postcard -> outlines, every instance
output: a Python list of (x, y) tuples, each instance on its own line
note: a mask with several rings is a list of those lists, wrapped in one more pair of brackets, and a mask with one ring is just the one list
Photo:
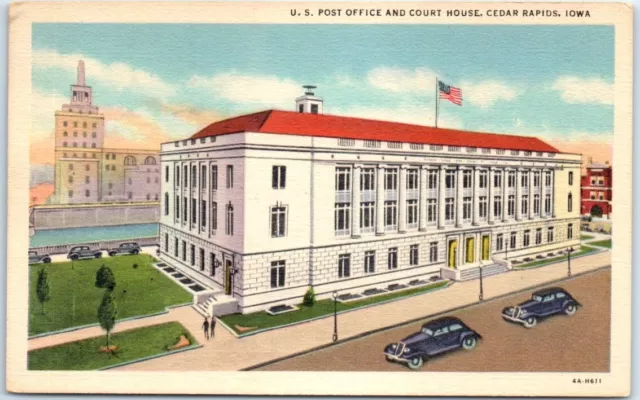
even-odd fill
[(632, 9), (627, 4), (561, 3), (115, 3), (12, 3), (9, 46), (7, 386), (11, 392), (48, 393), (430, 396), (622, 396), (629, 393), (631, 326)]

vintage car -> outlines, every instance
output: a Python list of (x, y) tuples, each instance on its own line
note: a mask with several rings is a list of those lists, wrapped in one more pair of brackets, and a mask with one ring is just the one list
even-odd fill
[(71, 248), (69, 253), (67, 256), (68, 259), (74, 260), (90, 258), (98, 258), (102, 257), (102, 250), (93, 250), (88, 246), (76, 246)]
[(138, 243), (132, 242), (122, 243), (117, 247), (109, 249), (108, 252), (109, 256), (115, 256), (121, 254), (128, 254), (135, 255), (140, 253), (141, 249)]
[(28, 252), (29, 260), (29, 264), (44, 263), (51, 263), (52, 260), (49, 254), (40, 254), (40, 255), (35, 251), (30, 251)]
[(468, 350), (474, 349), (478, 341), (482, 336), (464, 324), (460, 319), (453, 317), (443, 317), (424, 324), (420, 331), (409, 336), (396, 343), (389, 344), (385, 347), (384, 352), (387, 361), (405, 363), (410, 369), (418, 369), (422, 366), (424, 362), (430, 358), (443, 353), (461, 348)]
[(535, 327), (538, 321), (542, 319), (556, 314), (563, 313), (570, 316), (574, 315), (581, 304), (575, 299), (564, 289), (556, 287), (539, 290), (533, 293), (530, 299), (516, 306), (508, 307), (503, 309), (502, 315), (505, 320), (521, 324), (527, 328), (531, 328)]

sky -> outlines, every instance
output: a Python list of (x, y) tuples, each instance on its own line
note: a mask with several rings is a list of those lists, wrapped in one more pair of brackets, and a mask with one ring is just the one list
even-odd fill
[(69, 99), (69, 85), (75, 81), (77, 60), (85, 61), (87, 84), (93, 87), (95, 103), (106, 117), (106, 146), (124, 148), (158, 148), (161, 142), (188, 137), (211, 122), (241, 114), (270, 109), (294, 110), (294, 98), (302, 94), (304, 84), (317, 85), (316, 94), (324, 98), (324, 113), (429, 125), (434, 125), (436, 78), (463, 91), (463, 107), (442, 101), (437, 126), (478, 131), (538, 136), (565, 151), (583, 153), (600, 161), (610, 161), (613, 136), (614, 28), (609, 26), (368, 25), (251, 25), (201, 24), (34, 24), (32, 40), (32, 109), (31, 156), (32, 170), (39, 174), (35, 184), (48, 180), (52, 173), (54, 111)]

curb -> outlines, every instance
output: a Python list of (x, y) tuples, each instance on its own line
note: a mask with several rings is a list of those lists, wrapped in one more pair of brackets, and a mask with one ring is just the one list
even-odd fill
[(171, 351), (164, 353), (158, 354), (137, 359), (120, 363), (97, 369), (97, 371), (102, 371), (116, 368), (132, 364), (150, 360), (175, 354), (191, 350), (194, 350), (203, 347), (203, 344), (198, 344), (196, 345), (192, 345), (184, 348)]
[[(238, 334), (230, 327), (219, 318), (217, 318), (227, 330), (229, 330), (236, 338), (240, 339), (273, 330), (275, 330), (293, 326), (311, 322), (322, 319), (333, 317), (333, 313), (328, 314), (291, 323), (253, 331), (242, 334)], [(399, 297), (354, 308), (337, 312), (337, 315), (339, 315), (351, 312), (365, 309), (370, 307), (382, 305), (388, 303), (426, 294), (445, 289), (454, 284), (454, 281), (450, 281), (445, 285), (422, 292)]]
[[(566, 257), (561, 260), (553, 261), (539, 265), (527, 267), (512, 267), (511, 271), (524, 271), (544, 267), (558, 263), (562, 263), (567, 261)], [(595, 250), (574, 257), (573, 255), (571, 258), (572, 260), (577, 259), (584, 257), (594, 255), (606, 251), (611, 250), (597, 247), (586, 246), (594, 249)]]
[[(99, 322), (94, 324), (91, 324), (67, 328), (60, 330), (40, 333), (32, 336), (28, 336), (28, 340), (40, 338), (54, 335), (71, 332), (83, 329), (89, 328), (96, 327), (100, 326)], [(187, 306), (192, 304), (192, 302), (187, 303), (183, 303), (169, 306), (165, 307), (164, 311), (148, 314), (138, 316), (130, 317), (123, 319), (116, 320), (116, 323), (126, 322), (140, 319), (153, 317), (161, 315), (168, 314), (171, 309), (176, 308)]]
[(507, 293), (482, 301), (478, 301), (438, 312), (376, 329), (358, 334), (335, 342), (331, 342), (295, 353), (240, 369), (240, 371), (250, 371), (283, 361), (321, 350), (378, 333), (414, 323), (425, 319), (429, 319), (481, 304), (490, 302), (514, 295), (550, 285), (556, 283), (575, 279), (582, 276), (587, 275), (611, 268), (610, 264), (587, 271), (572, 275), (570, 278), (563, 278), (545, 282), (529, 287), (519, 289), (516, 291)]

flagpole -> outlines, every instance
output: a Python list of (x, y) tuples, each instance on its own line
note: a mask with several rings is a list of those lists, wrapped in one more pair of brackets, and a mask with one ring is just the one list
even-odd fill
[(439, 104), (438, 97), (439, 97), (438, 94), (439, 94), (438, 89), (438, 79), (436, 76), (435, 99), (436, 104), (435, 107), (435, 126), (437, 129), (438, 113)]

